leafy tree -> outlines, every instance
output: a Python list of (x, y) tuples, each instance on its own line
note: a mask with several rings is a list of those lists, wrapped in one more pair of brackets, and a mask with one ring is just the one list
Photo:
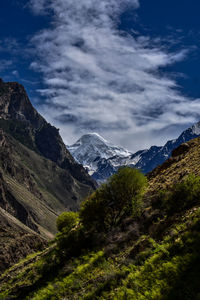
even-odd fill
[(64, 212), (58, 217), (56, 222), (58, 231), (63, 232), (68, 232), (77, 224), (79, 220), (78, 213), (74, 212)]
[(102, 185), (98, 190), (83, 203), (80, 213), (80, 218), (85, 227), (96, 228), (97, 231), (105, 230), (105, 231), (118, 224), (119, 224), (122, 219), (125, 215), (132, 215), (137, 216), (141, 213), (142, 205), (142, 200), (143, 194), (147, 185), (147, 179), (139, 170), (128, 167), (124, 168), (120, 168), (117, 173), (110, 178), (107, 183)]
[(115, 217), (116, 219), (118, 214), (122, 215), (125, 214), (133, 213), (134, 216), (138, 216), (140, 214), (142, 206), (142, 198), (144, 193), (147, 186), (147, 180), (145, 176), (138, 170), (130, 167), (125, 167), (119, 169), (117, 173), (112, 176), (109, 180), (107, 186), (107, 195), (110, 200), (110, 204), (113, 209), (117, 211)]

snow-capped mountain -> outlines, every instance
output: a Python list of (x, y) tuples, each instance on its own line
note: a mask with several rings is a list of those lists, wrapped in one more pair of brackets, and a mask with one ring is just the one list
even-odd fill
[(115, 146), (107, 141), (97, 133), (91, 133), (83, 135), (74, 145), (68, 147), (68, 149), (77, 161), (89, 170), (87, 171), (92, 175), (98, 170), (99, 163), (103, 164), (113, 157), (112, 164), (113, 167), (117, 166), (121, 164), (121, 160), (124, 160), (131, 156), (131, 153), (121, 147)]
[(140, 169), (143, 173), (147, 173), (151, 171), (156, 167), (161, 164), (171, 156), (171, 152), (181, 144), (190, 140), (196, 137), (200, 136), (200, 121), (194, 125), (183, 132), (177, 139), (169, 141), (163, 146), (153, 146), (146, 150), (141, 150), (133, 154), (127, 150), (121, 147), (115, 146), (107, 141), (97, 133), (92, 133), (84, 135), (73, 145), (68, 147), (68, 149), (77, 161), (85, 167), (93, 178), (99, 182), (103, 182), (110, 176), (115, 173), (120, 166), (124, 166), (128, 165)]
[(200, 136), (200, 122), (198, 122), (181, 133), (181, 135), (176, 139), (168, 141), (164, 146), (160, 147), (154, 146), (145, 152), (142, 153), (140, 161), (134, 166), (144, 171), (143, 172), (143, 173), (147, 173), (151, 171), (156, 167), (161, 164), (170, 157), (173, 150), (183, 143), (188, 141), (199, 136)]

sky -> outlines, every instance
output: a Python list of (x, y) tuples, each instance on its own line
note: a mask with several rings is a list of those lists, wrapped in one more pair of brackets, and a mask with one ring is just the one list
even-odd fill
[(1, 0), (0, 7), (0, 76), (5, 81), (17, 81), (24, 85), (33, 104), (40, 113), (52, 124), (58, 128), (66, 144), (72, 144), (83, 134), (91, 132), (97, 132), (112, 143), (122, 146), (133, 152), (155, 145), (163, 145), (167, 140), (175, 138), (185, 129), (196, 122), (200, 121), (200, 23), (199, 19), (200, 5), (200, 0), (100, 0)]

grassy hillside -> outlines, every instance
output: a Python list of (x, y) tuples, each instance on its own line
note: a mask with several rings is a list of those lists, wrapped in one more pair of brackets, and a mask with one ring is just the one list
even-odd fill
[[(121, 171), (111, 179), (108, 183), (96, 192), (82, 205), (79, 224), (75, 223), (73, 228), (63, 227), (52, 244), (43, 251), (35, 254), (5, 272), (0, 279), (1, 299), (32, 299), (36, 300), (47, 299), (136, 299), (140, 300), (177, 299), (186, 300), (200, 299), (199, 277), (200, 273), (200, 257), (199, 253), (200, 241), (200, 179), (198, 169), (200, 139), (196, 139), (181, 147), (173, 153), (173, 158), (149, 175), (149, 186), (144, 195), (145, 180), (135, 172), (129, 170)], [(119, 201), (123, 197), (124, 201)]]
[(8, 273), (1, 277), (2, 282), (1, 287), (2, 291), (1, 295), (6, 299), (6, 295), (12, 295), (14, 299), (33, 299), (37, 300), (46, 299), (142, 299), (199, 299), (199, 273), (200, 269), (199, 250), (199, 225), (200, 209), (189, 212), (190, 216), (186, 216), (169, 227), (170, 233), (163, 238), (161, 242), (147, 235), (142, 235), (137, 241), (123, 240), (111, 244), (109, 248), (104, 247), (100, 250), (86, 252), (75, 259), (65, 259), (64, 264), (61, 261), (58, 250), (54, 249), (38, 257), (34, 263), (28, 258), (26, 263), (21, 263), (22, 270), (9, 270)]
[(150, 182), (150, 186), (152, 186), (152, 190), (163, 188), (167, 187), (174, 183), (181, 181), (184, 177), (191, 173), (196, 175), (200, 175), (200, 138), (197, 138), (183, 144), (176, 149), (172, 153), (172, 157), (160, 166), (159, 166), (150, 173), (148, 175)]

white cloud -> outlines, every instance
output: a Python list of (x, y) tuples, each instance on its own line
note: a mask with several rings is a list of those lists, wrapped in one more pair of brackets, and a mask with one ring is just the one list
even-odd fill
[[(61, 133), (67, 143), (71, 143), (83, 133), (94, 130), (113, 142), (126, 146), (133, 151), (156, 143), (161, 143), (174, 135), (177, 131), (171, 132), (178, 123), (179, 130), (196, 121), (199, 117), (196, 112), (200, 110), (200, 100), (192, 101), (181, 95), (176, 89), (176, 81), (160, 73), (160, 68), (184, 59), (187, 54), (187, 50), (181, 50), (176, 53), (170, 53), (158, 46), (154, 46), (150, 38), (142, 37), (135, 39), (131, 36), (117, 30), (118, 15), (128, 6), (132, 9), (136, 9), (139, 5), (138, 0), (59, 0), (55, 1), (43, 0), (31, 0), (30, 4), (35, 14), (44, 14), (49, 12), (52, 17), (51, 27), (43, 30), (35, 35), (31, 41), (35, 48), (36, 59), (31, 63), (31, 68), (43, 74), (44, 82), (47, 88), (40, 90), (41, 94), (46, 97), (46, 101), (39, 109), (49, 121), (61, 128)], [(165, 138), (160, 134), (165, 131)]]
[(15, 77), (19, 78), (19, 72), (17, 70), (13, 70), (15, 71), (12, 71), (12, 73)]

